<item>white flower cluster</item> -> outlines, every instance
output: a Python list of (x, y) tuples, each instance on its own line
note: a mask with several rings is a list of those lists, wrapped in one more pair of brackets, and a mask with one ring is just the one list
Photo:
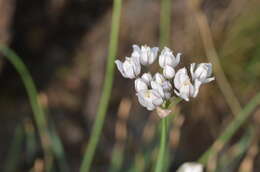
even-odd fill
[[(186, 68), (182, 68), (175, 72), (175, 68), (180, 62), (181, 52), (174, 56), (172, 51), (166, 47), (162, 50), (159, 56), (159, 64), (162, 69), (162, 74), (157, 72), (153, 76), (149, 73), (144, 73), (140, 78), (139, 76), (141, 72), (141, 65), (147, 66), (153, 63), (157, 59), (158, 55), (159, 48), (155, 47), (151, 48), (145, 45), (140, 47), (136, 45), (133, 45), (133, 51), (130, 57), (126, 57), (124, 63), (117, 59), (115, 62), (118, 69), (125, 78), (135, 79), (135, 86), (136, 94), (141, 105), (145, 107), (148, 110), (153, 110), (157, 107), (161, 105), (166, 101), (171, 98), (173, 90), (176, 95), (189, 102), (189, 97), (196, 97), (199, 91), (201, 84), (207, 83), (215, 79), (211, 77), (212, 73), (212, 65), (209, 63), (201, 63), (197, 65), (193, 62), (190, 66), (191, 80), (189, 76)], [(175, 84), (173, 89), (172, 82)]]

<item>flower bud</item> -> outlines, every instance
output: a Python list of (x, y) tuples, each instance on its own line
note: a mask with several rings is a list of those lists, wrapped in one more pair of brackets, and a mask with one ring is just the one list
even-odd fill
[(175, 72), (174, 68), (168, 65), (166, 65), (163, 69), (163, 75), (166, 77), (164, 78), (171, 79), (174, 77), (175, 73)]

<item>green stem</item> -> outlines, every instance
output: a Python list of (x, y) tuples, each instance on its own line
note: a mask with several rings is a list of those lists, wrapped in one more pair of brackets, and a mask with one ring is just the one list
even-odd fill
[(260, 103), (260, 93), (258, 93), (245, 107), (235, 118), (228, 126), (224, 132), (218, 138), (210, 148), (200, 157), (198, 161), (203, 164), (206, 164), (210, 158), (216, 155), (219, 149), (215, 148), (218, 147), (220, 145), (222, 146), (226, 144), (231, 138), (235, 133), (248, 118), (257, 105), (259, 105)]
[(94, 154), (96, 150), (96, 147), (100, 137), (103, 126), (106, 113), (111, 93), (112, 86), (114, 77), (114, 62), (117, 50), (118, 42), (119, 25), (120, 21), (121, 5), (121, 0), (114, 0), (113, 9), (112, 19), (111, 30), (109, 46), (109, 52), (108, 56), (107, 63), (105, 78), (103, 90), (101, 97), (100, 103), (98, 109), (97, 114), (92, 130), (90, 137), (90, 138), (83, 160), (80, 170), (80, 172), (86, 172), (90, 171), (90, 169)]
[(47, 130), (47, 121), (40, 103), (39, 102), (37, 96), (37, 91), (33, 81), (29, 72), (24, 64), (18, 56), (10, 49), (2, 45), (0, 45), (0, 50), (9, 61), (12, 64), (19, 74), (21, 78), (26, 89), (33, 112), (35, 121), (38, 129), (44, 153), (45, 161), (46, 161), (46, 165), (47, 167), (49, 163), (49, 159), (51, 159), (52, 155), (52, 153), (50, 147), (50, 141), (49, 136)]
[(167, 45), (169, 45), (170, 40), (170, 36), (171, 14), (171, 0), (161, 0), (161, 4), (160, 21), (160, 47), (162, 48)]
[(162, 120), (161, 118), (161, 131), (160, 146), (159, 151), (158, 158), (156, 163), (155, 172), (162, 172), (164, 167), (165, 154), (166, 146), (167, 136), (166, 138), (167, 132), (167, 118), (163, 118)]

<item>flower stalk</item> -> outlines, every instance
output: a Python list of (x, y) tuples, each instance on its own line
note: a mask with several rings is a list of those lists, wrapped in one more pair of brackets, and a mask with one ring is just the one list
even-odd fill
[(164, 164), (165, 157), (165, 153), (167, 140), (167, 117), (165, 117), (161, 119), (161, 133), (160, 144), (158, 157), (155, 168), (155, 172), (162, 172)]
[(80, 172), (89, 172), (93, 159), (96, 150), (97, 144), (99, 140), (103, 126), (107, 110), (110, 97), (111, 93), (114, 76), (114, 62), (117, 50), (118, 42), (119, 28), (121, 8), (121, 0), (114, 0), (113, 7), (112, 19), (110, 36), (109, 49), (107, 61), (106, 71), (104, 85), (102, 93), (100, 102), (98, 108), (97, 115), (91, 132), (89, 142), (87, 146), (87, 148), (83, 158), (83, 161), (80, 168)]

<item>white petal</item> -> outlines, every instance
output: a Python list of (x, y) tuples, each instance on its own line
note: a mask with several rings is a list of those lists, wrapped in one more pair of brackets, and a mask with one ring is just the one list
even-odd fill
[(216, 79), (214, 78), (216, 77), (210, 77), (212, 78), (207, 78), (204, 82), (204, 83), (208, 83)]
[(152, 75), (149, 73), (144, 73), (141, 78), (142, 78), (144, 82), (148, 85), (150, 85), (150, 83), (152, 80)]
[(133, 45), (133, 53), (132, 51), (131, 57), (135, 57), (140, 58), (140, 49), (138, 45)]
[(157, 72), (154, 76), (155, 83), (156, 82), (160, 84), (162, 84), (165, 80), (165, 79), (162, 74), (158, 73)]
[(134, 74), (133, 64), (131, 60), (129, 59), (127, 59), (123, 64), (123, 69), (125, 73), (126, 77), (130, 78), (131, 79), (135, 78), (135, 72)]
[(174, 68), (168, 65), (167, 64), (163, 70), (163, 75), (166, 77), (164, 78), (171, 79), (174, 77), (175, 73), (175, 72)]
[(178, 168), (177, 172), (203, 172), (203, 165), (199, 163), (193, 162), (186, 162), (188, 163), (184, 163), (183, 166), (182, 164), (180, 168)]
[(193, 81), (195, 78), (194, 72), (195, 66), (197, 64), (193, 63), (190, 65), (190, 71), (192, 78)]
[(138, 93), (139, 92), (142, 90), (147, 90), (148, 88), (147, 84), (140, 78), (137, 78), (135, 81), (135, 89)]
[(137, 57), (132, 57), (133, 68), (135, 76), (138, 76), (140, 74), (141, 70), (141, 66), (139, 60), (139, 58)]
[(154, 81), (151, 81), (151, 88), (155, 90), (159, 93), (161, 97), (164, 97), (164, 92), (162, 86), (158, 83)]
[(157, 56), (159, 49), (158, 47), (153, 47), (151, 50), (149, 60), (149, 64), (152, 64), (157, 58)]
[(148, 102), (146, 101), (142, 92), (139, 92), (135, 95), (137, 95), (139, 103), (144, 107), (147, 107), (148, 106)]
[(123, 65), (121, 61), (120, 60), (116, 60), (115, 62), (117, 66), (118, 70), (119, 70), (123, 77), (126, 77), (123, 67)]
[(176, 67), (180, 62), (180, 56), (183, 54), (179, 53), (176, 55), (174, 62), (173, 60), (173, 62), (172, 67)]
[(194, 98), (198, 95), (199, 89), (202, 83), (198, 80), (196, 79), (194, 82), (194, 92), (192, 96)]
[(180, 69), (176, 72), (174, 80), (174, 84), (175, 88), (180, 89), (180, 88), (183, 83), (183, 78), (182, 77), (186, 75), (187, 75), (187, 73), (186, 68), (182, 68)]

